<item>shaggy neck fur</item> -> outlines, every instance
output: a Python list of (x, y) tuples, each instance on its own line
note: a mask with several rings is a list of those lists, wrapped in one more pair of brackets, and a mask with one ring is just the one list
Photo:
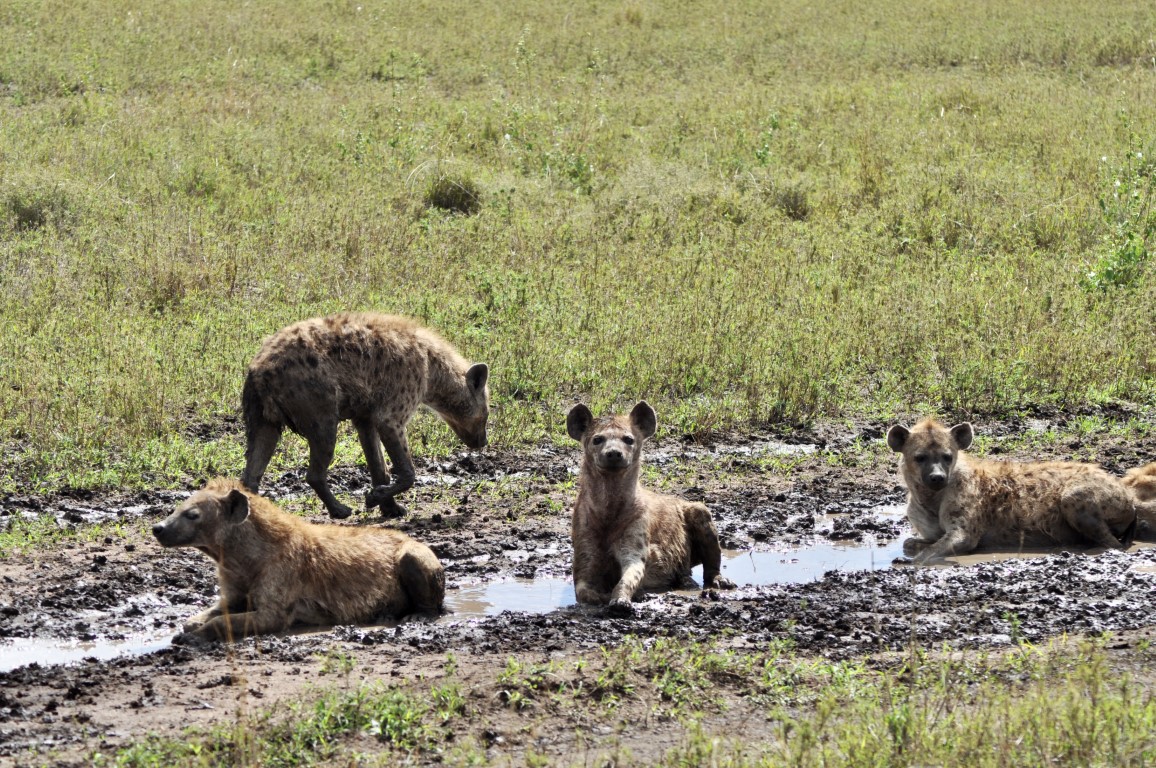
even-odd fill
[(639, 461), (624, 469), (613, 471), (602, 470), (590, 459), (584, 458), (581, 472), (583, 477), (580, 494), (584, 508), (601, 517), (610, 518), (616, 517), (633, 508), (640, 489), (639, 479), (641, 466)]
[(427, 346), (428, 378), (424, 402), (439, 413), (469, 413), (472, 409), (472, 397), (467, 384), (465, 376), (471, 365), (444, 342), (435, 346), (432, 340), (424, 340)]

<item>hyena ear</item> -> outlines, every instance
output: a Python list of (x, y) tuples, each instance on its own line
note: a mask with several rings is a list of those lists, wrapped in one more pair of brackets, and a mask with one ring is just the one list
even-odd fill
[(467, 385), (472, 392), (480, 392), (485, 386), (488, 380), (489, 369), (487, 364), (483, 363), (476, 363), (469, 368), (466, 373), (466, 381)]
[(250, 510), (250, 506), (248, 498), (245, 493), (233, 488), (222, 502), (224, 520), (231, 524), (238, 524), (244, 521), (248, 517)]
[(657, 422), (655, 411), (646, 401), (640, 401), (632, 410), (630, 414), (631, 424), (638, 428), (644, 438), (649, 438), (656, 432)]
[(950, 432), (954, 441), (960, 450), (966, 450), (971, 444), (973, 440), (973, 428), (970, 423), (966, 422), (951, 427)]
[(887, 445), (895, 452), (902, 452), (904, 446), (911, 433), (907, 427), (900, 425), (895, 425), (888, 430), (887, 437)]
[(570, 410), (567, 416), (567, 429), (569, 436), (578, 441), (581, 441), (582, 437), (593, 421), (593, 414), (586, 405), (579, 403)]

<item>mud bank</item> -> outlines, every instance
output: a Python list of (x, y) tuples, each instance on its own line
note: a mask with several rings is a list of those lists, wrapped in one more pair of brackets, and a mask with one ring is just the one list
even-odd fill
[[(634, 617), (618, 618), (571, 604), (569, 510), (577, 453), (544, 448), (517, 454), (464, 454), (438, 462), (418, 462), (424, 481), (405, 501), (411, 514), (395, 522), (360, 516), (348, 525), (394, 524), (429, 543), (446, 563), (451, 613), (437, 621), (374, 627), (342, 627), (199, 649), (173, 648), (166, 643), (185, 618), (213, 601), (216, 574), (203, 554), (160, 549), (146, 532), (182, 494), (1, 500), (2, 520), (33, 509), (81, 529), (99, 522), (68, 520), (66, 508), (124, 510), (118, 535), (11, 555), (0, 563), (0, 659), (12, 668), (0, 673), (0, 755), (11, 762), (33, 750), (85, 765), (89, 749), (116, 747), (146, 732), (175, 733), (187, 725), (217, 723), (234, 711), (239, 693), (251, 708), (298, 697), (317, 678), (334, 649), (354, 659), (360, 679), (413, 679), (442, 663), (448, 654), (499, 669), (509, 654), (569, 658), (618, 644), (625, 637), (724, 638), (733, 647), (757, 649), (788, 638), (802, 652), (845, 658), (947, 644), (956, 648), (1005, 647), (1064, 634), (1113, 632), (1156, 626), (1156, 549), (1138, 548), (1128, 552), (1062, 552), (937, 568), (890, 565), (907, 527), (897, 512), (904, 497), (890, 455), (878, 445), (879, 425), (833, 436), (813, 434), (798, 442), (814, 448), (783, 451), (780, 437), (752, 437), (718, 449), (665, 441), (647, 482), (710, 504), (731, 561), (723, 569), (747, 584), (734, 591), (664, 593), (638, 603)], [(1108, 467), (1118, 472), (1156, 454), (1156, 441), (1123, 444), (1106, 435), (1097, 442), (1081, 437), (1080, 451), (1104, 454)], [(290, 509), (312, 510), (302, 477), (292, 472), (275, 480), (268, 491)], [(341, 467), (332, 476), (354, 498), (367, 486), (362, 467)], [(49, 645), (63, 664), (25, 663)], [(1071, 455), (1068, 441), (1053, 441), (1048, 457)], [(1008, 440), (1033, 429), (1005, 429)], [(128, 655), (101, 659), (108, 647)]]

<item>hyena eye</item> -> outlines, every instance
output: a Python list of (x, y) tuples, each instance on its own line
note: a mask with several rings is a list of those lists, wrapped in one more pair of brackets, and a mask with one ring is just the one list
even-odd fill
[(632, 445), (635, 443), (635, 439), (631, 436), (624, 436), (623, 441), (628, 445)]
[(190, 509), (185, 512), (183, 516), (189, 520), (195, 520), (199, 518), (199, 511), (195, 509)]
[(946, 453), (944, 454), (943, 455), (943, 461), (949, 463), (952, 459), (952, 457), (950, 453)]
[(593, 438), (592, 443), (595, 445), (600, 445), (605, 442), (605, 437), (600, 435)]
[(914, 460), (918, 463), (922, 463), (926, 462), (928, 457), (922, 454), (914, 456)]

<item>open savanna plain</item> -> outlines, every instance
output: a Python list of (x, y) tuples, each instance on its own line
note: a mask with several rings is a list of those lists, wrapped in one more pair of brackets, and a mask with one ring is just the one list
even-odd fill
[[(904, 499), (882, 436), (890, 423), (927, 413), (977, 422), (979, 454), (1099, 461), (1115, 473), (1156, 459), (1156, 288), (1149, 259), (1156, 236), (1156, 10), (1150, 2), (793, 2), (454, 2), (5, 0), (0, 10), (0, 628), (4, 639), (100, 639), (171, 628), (212, 600), (216, 579), (202, 554), (159, 550), (147, 530), (207, 476), (240, 474), (245, 444), (238, 409), (244, 369), (265, 336), (296, 319), (342, 310), (378, 310), (417, 316), (492, 371), (491, 448), (465, 453), (442, 422), (422, 413), (409, 429), (421, 481), (398, 525), (431, 545), (446, 564), (450, 593), (514, 577), (565, 578), (578, 451), (564, 432), (564, 412), (581, 399), (598, 413), (648, 399), (661, 425), (645, 482), (708, 503), (727, 548), (775, 551), (837, 537), (897, 541), (907, 527), (879, 511)], [(1153, 549), (1067, 554), (939, 568), (834, 571), (814, 581), (649, 598), (631, 620), (576, 608), (308, 634), (0, 672), (0, 761), (20, 765), (456, 764), (1149, 765), (1156, 761)], [(319, 520), (324, 513), (303, 482), (305, 443), (289, 436), (273, 461), (268, 492), (292, 511)], [(332, 478), (346, 502), (359, 502), (369, 481), (354, 434), (343, 431)]]

